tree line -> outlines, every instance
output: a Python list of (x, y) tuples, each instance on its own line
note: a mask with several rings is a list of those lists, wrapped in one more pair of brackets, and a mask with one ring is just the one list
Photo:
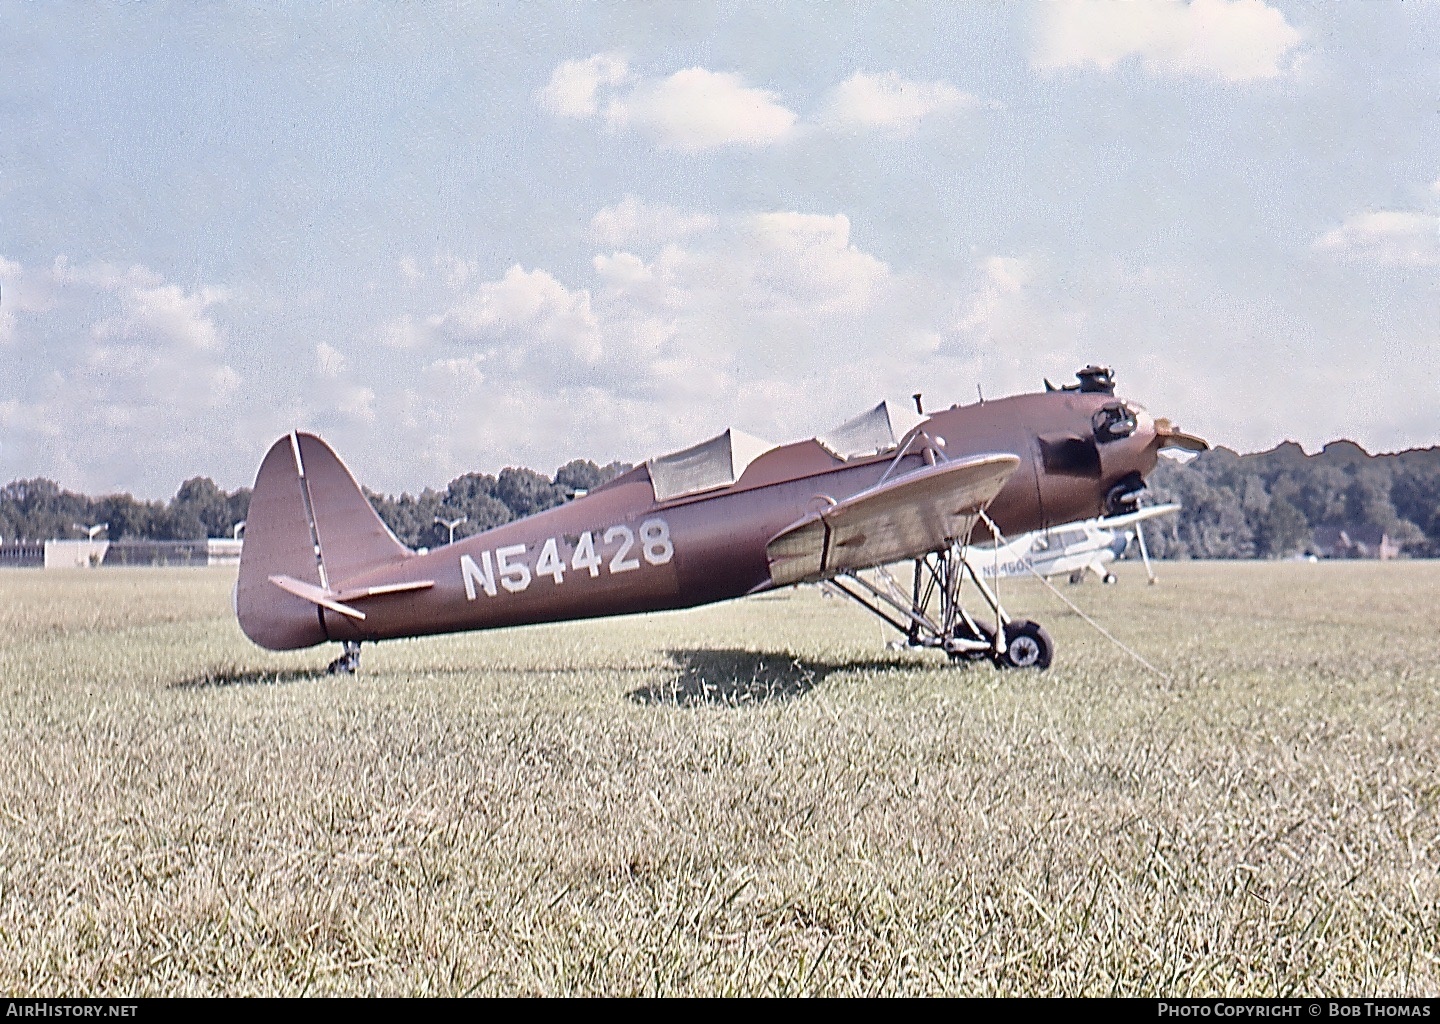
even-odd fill
[[(1150, 479), (1151, 500), (1180, 502), (1183, 511), (1147, 524), (1146, 536), (1152, 555), (1163, 558), (1282, 558), (1308, 551), (1316, 527), (1378, 528), (1414, 557), (1440, 557), (1440, 447), (1371, 456), (1351, 441), (1336, 441), (1312, 456), (1292, 442), (1266, 452), (1242, 455), (1219, 447), (1182, 464), (1164, 458)], [(127, 494), (93, 498), (67, 491), (48, 479), (17, 480), (0, 489), (0, 541), (83, 538), (84, 528), (106, 522), (111, 540), (188, 540), (230, 536), (249, 510), (249, 488), (227, 493), (207, 477), (186, 480), (169, 502), (137, 500)], [(526, 468), (506, 468), (497, 475), (468, 473), (455, 478), (443, 491), (427, 488), (416, 495), (387, 496), (366, 490), (367, 497), (396, 536), (411, 548), (439, 546), (449, 541), (448, 523), (459, 520), (453, 534), (458, 539), (562, 503), (578, 491), (590, 491), (632, 467), (616, 461), (602, 467), (588, 460), (573, 460), (548, 477)]]
[(1385, 533), (1412, 557), (1440, 557), (1440, 448), (1414, 449), (1392, 454), (1369, 455), (1356, 443), (1341, 440), (1310, 456), (1292, 441), (1265, 452), (1241, 455), (1222, 447), (1207, 451), (1182, 464), (1164, 458), (1148, 480), (1153, 502), (1179, 501), (1182, 511), (1146, 525), (1146, 538), (1152, 554), (1164, 558), (1283, 558), (1311, 551), (1315, 529), (1330, 526), (1352, 531), (1372, 528)]
[(403, 543), (413, 548), (440, 546), (449, 542), (450, 530), (446, 524), (460, 519), (453, 532), (456, 540), (563, 503), (576, 493), (594, 489), (633, 467), (629, 463), (612, 462), (602, 467), (589, 460), (574, 460), (559, 468), (552, 479), (527, 468), (505, 468), (497, 475), (470, 473), (454, 478), (443, 492), (428, 488), (414, 496), (404, 492), (397, 498), (365, 490), (375, 510)]
[(127, 493), (93, 497), (64, 490), (52, 480), (41, 478), (13, 481), (0, 489), (0, 537), (6, 542), (85, 538), (89, 527), (106, 524), (106, 530), (99, 535), (114, 540), (197, 540), (209, 537), (231, 537), (234, 525), (244, 520), (251, 492), (247, 487), (228, 494), (208, 478), (196, 477), (184, 482), (170, 502), (137, 500)]
[[(233, 536), (247, 515), (251, 491), (247, 487), (228, 493), (208, 478), (196, 477), (182, 483), (170, 501), (139, 500), (127, 494), (92, 497), (62, 489), (56, 482), (42, 478), (13, 481), (0, 489), (0, 543), (85, 538), (90, 527), (107, 524), (102, 536), (114, 541), (182, 541)], [(388, 496), (365, 490), (373, 507), (399, 539), (412, 548), (438, 546), (449, 541), (450, 529), (436, 520), (459, 521), (453, 533), (457, 539), (557, 505), (579, 492), (594, 489), (632, 467), (616, 461), (602, 467), (588, 460), (575, 460), (559, 468), (553, 478), (525, 468), (506, 468), (497, 475), (471, 473), (455, 478), (443, 492), (428, 488), (416, 495)]]

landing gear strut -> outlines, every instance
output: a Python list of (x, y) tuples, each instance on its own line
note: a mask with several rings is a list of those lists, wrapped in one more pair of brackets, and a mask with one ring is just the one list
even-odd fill
[(353, 675), (358, 671), (360, 664), (360, 643), (356, 641), (344, 641), (341, 656), (330, 663), (327, 668), (328, 674), (346, 674)]
[[(875, 569), (877, 581), (853, 572), (843, 572), (830, 581), (831, 585), (903, 634), (905, 646), (942, 649), (953, 662), (990, 660), (999, 667), (1044, 669), (1050, 666), (1054, 648), (1049, 634), (1038, 623), (1009, 617), (995, 592), (964, 557), (966, 545), (956, 542), (946, 549), (915, 560), (913, 585), (908, 593), (885, 567)], [(961, 585), (969, 578), (1001, 628), (971, 615), (960, 602)], [(938, 595), (938, 615), (931, 614), (931, 607)]]

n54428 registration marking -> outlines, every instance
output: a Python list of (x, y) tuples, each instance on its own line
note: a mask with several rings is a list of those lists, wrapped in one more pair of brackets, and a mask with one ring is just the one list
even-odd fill
[(560, 538), (551, 537), (536, 546), (538, 552), (532, 565), (529, 559), (531, 548), (524, 544), (509, 545), (479, 552), (479, 563), (468, 554), (460, 555), (460, 568), (468, 600), (474, 601), (482, 590), (489, 597), (497, 597), (501, 588), (511, 593), (522, 593), (542, 577), (549, 577), (553, 585), (563, 585), (569, 575), (585, 572), (591, 577), (598, 577), (602, 569), (612, 575), (640, 569), (643, 563), (658, 567), (671, 561), (674, 551), (667, 521), (661, 518), (651, 518), (641, 523), (638, 536), (628, 525), (617, 524), (603, 531), (586, 531), (579, 535), (572, 550), (565, 551)]

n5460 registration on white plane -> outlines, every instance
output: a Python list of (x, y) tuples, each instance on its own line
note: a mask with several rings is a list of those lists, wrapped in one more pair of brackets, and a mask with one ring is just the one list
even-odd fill
[(976, 571), (992, 579), (1035, 574), (1047, 578), (1067, 574), (1073, 582), (1079, 582), (1087, 572), (1092, 572), (1107, 584), (1117, 580), (1109, 566), (1127, 550), (1131, 537), (1137, 538), (1150, 582), (1155, 581), (1140, 524), (1145, 520), (1177, 511), (1182, 507), (1176, 503), (1142, 507), (1124, 514), (1075, 522), (1027, 533), (999, 545), (974, 546), (967, 557)]

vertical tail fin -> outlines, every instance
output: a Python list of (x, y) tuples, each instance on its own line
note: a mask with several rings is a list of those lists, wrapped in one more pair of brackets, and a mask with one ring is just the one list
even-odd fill
[(279, 650), (311, 646), (329, 640), (322, 607), (272, 583), (271, 576), (285, 576), (328, 592), (367, 571), (404, 558), (412, 554), (393, 535), (372, 508), (353, 476), (324, 441), (308, 433), (292, 433), (274, 443), (261, 464), (251, 496), (235, 599), (237, 617), (244, 634), (262, 647)]
[(411, 551), (398, 540), (375, 511), (354, 478), (332, 449), (317, 436), (300, 432), (296, 437), (312, 514), (322, 572), (327, 586), (336, 588), (361, 574), (411, 555)]

